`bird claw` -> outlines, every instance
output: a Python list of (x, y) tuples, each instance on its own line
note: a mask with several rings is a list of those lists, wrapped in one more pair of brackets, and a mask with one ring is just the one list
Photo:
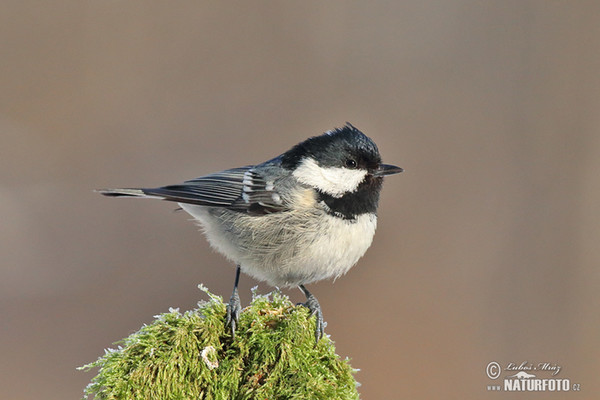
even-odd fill
[(238, 324), (239, 318), (241, 311), (241, 303), (238, 292), (237, 288), (235, 288), (226, 307), (226, 321), (225, 325), (231, 327), (231, 331), (232, 339), (235, 339), (235, 331)]
[(322, 312), (321, 307), (318, 301), (314, 295), (309, 292), (301, 285), (301, 290), (305, 293), (306, 297), (306, 302), (299, 304), (305, 307), (311, 312), (309, 317), (316, 316), (315, 336), (315, 346), (324, 335), (324, 329), (325, 325)]

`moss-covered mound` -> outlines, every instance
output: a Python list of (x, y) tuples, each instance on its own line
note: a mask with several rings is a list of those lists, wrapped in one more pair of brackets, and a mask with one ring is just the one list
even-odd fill
[(99, 367), (99, 371), (85, 390), (85, 398), (110, 399), (357, 399), (358, 395), (352, 369), (347, 360), (340, 359), (327, 335), (315, 346), (314, 330), (315, 318), (309, 318), (308, 310), (301, 306), (294, 306), (287, 297), (278, 292), (265, 296), (255, 296), (250, 306), (241, 313), (235, 341), (225, 326), (226, 307), (221, 298), (201, 288), (211, 297), (210, 301), (199, 304), (199, 308), (182, 314), (177, 310), (157, 316), (154, 322), (123, 340), (117, 349), (110, 349), (96, 361), (82, 367), (87, 370)]

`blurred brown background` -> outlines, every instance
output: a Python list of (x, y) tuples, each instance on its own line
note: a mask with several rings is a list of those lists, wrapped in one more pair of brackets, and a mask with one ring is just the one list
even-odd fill
[[(0, 386), (5, 399), (77, 399), (94, 374), (74, 370), (172, 306), (188, 310), (207, 297), (196, 288), (199, 282), (228, 298), (235, 272), (225, 259), (213, 252), (184, 213), (173, 213), (174, 205), (161, 202), (107, 199), (91, 191), (96, 187), (165, 185), (225, 168), (267, 160), (299, 141), (350, 121), (378, 142), (385, 161), (403, 166), (407, 172), (387, 179), (381, 201), (379, 230), (370, 251), (348, 275), (336, 281), (313, 285), (339, 353), (352, 358), (363, 399), (458, 399), (543, 398), (551, 395), (488, 393), (487, 363), (549, 362), (563, 366), (558, 376), (581, 384), (581, 392), (564, 394), (559, 398), (600, 399), (599, 295), (600, 225), (600, 3), (592, 1), (456, 1), (390, 2), (139, 2), (135, 1), (3, 2), (0, 8), (0, 212), (2, 216), (0, 280)], [(243, 276), (241, 290), (246, 305), (255, 281)], [(294, 301), (302, 301), (300, 292), (288, 291)]]

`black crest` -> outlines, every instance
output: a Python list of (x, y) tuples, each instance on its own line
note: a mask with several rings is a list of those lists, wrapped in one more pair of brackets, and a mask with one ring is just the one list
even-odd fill
[(376, 169), (381, 161), (380, 155), (376, 145), (373, 141), (350, 123), (346, 123), (346, 125), (340, 128), (336, 128), (319, 136), (312, 137), (298, 144), (281, 156), (282, 164), (283, 168), (293, 169), (301, 162), (303, 158), (310, 157), (314, 159), (322, 166), (342, 166), (347, 159), (351, 159), (356, 161), (357, 167), (369, 169)]

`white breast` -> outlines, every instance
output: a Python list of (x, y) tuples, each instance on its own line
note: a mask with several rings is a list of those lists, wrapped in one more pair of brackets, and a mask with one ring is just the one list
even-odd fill
[(336, 278), (346, 273), (365, 253), (370, 246), (376, 229), (377, 219), (376, 214), (364, 214), (359, 216), (354, 220), (346, 220), (330, 215), (322, 217), (322, 228), (319, 234), (315, 235), (311, 244), (307, 246), (305, 256), (295, 261), (291, 268), (293, 272), (291, 278), (292, 284), (298, 284), (293, 279), (296, 274), (299, 280), (304, 280), (308, 283), (330, 278)]

